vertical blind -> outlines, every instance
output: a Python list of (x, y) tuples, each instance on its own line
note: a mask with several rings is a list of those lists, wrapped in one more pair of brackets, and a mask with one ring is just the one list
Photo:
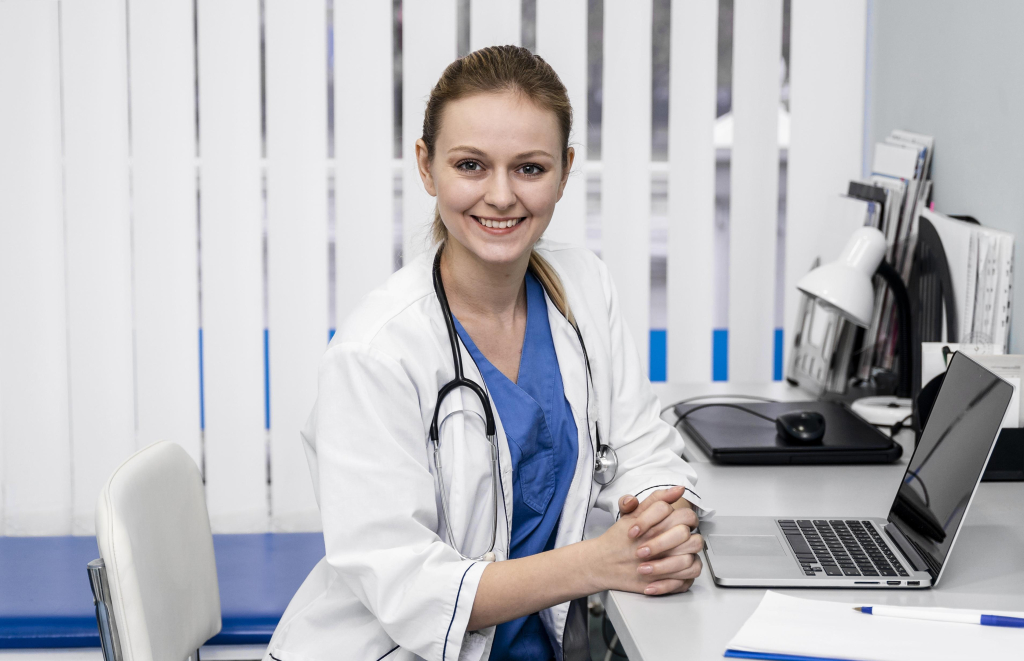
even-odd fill
[[(387, 278), (397, 263), (427, 249), (434, 202), (420, 185), (413, 154), (430, 88), (458, 52), (461, 25), (468, 25), (468, 47), (520, 42), (529, 27), (533, 47), (559, 71), (575, 108), (577, 165), (548, 233), (558, 240), (587, 244), (588, 182), (599, 190), (599, 249), (620, 291), (624, 314), (642, 357), (661, 363), (670, 381), (711, 381), (715, 324), (716, 87), (720, 0), (559, 0), (362, 2), (354, 0), (5, 0), (0, 3), (0, 371), (0, 533), (10, 535), (91, 534), (97, 492), (116, 465), (138, 448), (165, 437), (181, 444), (203, 469), (212, 524), (217, 532), (317, 529), (319, 521), (299, 431), (316, 396), (316, 365), (333, 329), (364, 294)], [(734, 0), (733, 9), (731, 162), (727, 286), (729, 378), (737, 382), (773, 379), (775, 308), (785, 307), (784, 326), (790, 328), (796, 305), (793, 283), (809, 267), (814, 238), (827, 224), (829, 203), (861, 169), (867, 0), (838, 3), (792, 0), (786, 233), (779, 259), (779, 70), (783, 0)], [(652, 39), (656, 6), (670, 10), (668, 163), (652, 165)], [(651, 346), (652, 172), (667, 176), (667, 265), (664, 331)], [(588, 146), (588, 89), (600, 88), (600, 160)], [(592, 76), (594, 9), (600, 9), (601, 80)]]

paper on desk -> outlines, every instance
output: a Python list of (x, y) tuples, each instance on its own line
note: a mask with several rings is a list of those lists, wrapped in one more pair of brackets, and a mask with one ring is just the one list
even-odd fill
[[(976, 659), (1015, 658), (1024, 648), (1024, 631), (1018, 629), (914, 620), (862, 614), (853, 610), (856, 605), (873, 605), (867, 601), (855, 603), (840, 603), (799, 598), (768, 591), (756, 610), (729, 644), (729, 649), (752, 652), (862, 661), (930, 661)], [(1024, 613), (990, 612), (1021, 617)]]

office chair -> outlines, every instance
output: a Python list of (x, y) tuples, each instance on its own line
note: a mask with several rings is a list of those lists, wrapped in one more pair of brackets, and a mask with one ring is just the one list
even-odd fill
[(101, 557), (89, 563), (89, 575), (93, 590), (104, 661), (184, 661), (188, 658), (198, 661), (198, 648), (221, 630), (220, 600), (212, 537), (200, 470), (179, 445), (163, 440), (138, 451), (114, 471), (99, 495), (96, 514), (97, 542)]

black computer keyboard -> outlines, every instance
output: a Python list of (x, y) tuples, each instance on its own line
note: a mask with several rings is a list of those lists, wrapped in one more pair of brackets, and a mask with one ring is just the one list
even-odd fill
[(884, 540), (878, 533), (870, 521), (846, 520), (777, 520), (778, 524), (784, 533), (806, 576), (829, 576), (907, 577), (908, 574)]

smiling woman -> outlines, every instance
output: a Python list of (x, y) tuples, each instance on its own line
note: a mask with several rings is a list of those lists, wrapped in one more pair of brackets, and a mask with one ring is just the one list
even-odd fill
[[(409, 263), (364, 299), (336, 334), (320, 366), (318, 402), (303, 431), (322, 516), (327, 554), (293, 598), (270, 644), (268, 657), (282, 661), (335, 657), (341, 640), (348, 658), (573, 660), (588, 658), (585, 596), (611, 588), (654, 595), (686, 591), (700, 572), (701, 535), (691, 533), (704, 509), (693, 488), (697, 475), (681, 458), (682, 439), (659, 415), (660, 408), (623, 318), (615, 288), (603, 263), (587, 250), (541, 240), (565, 187), (575, 153), (568, 143), (573, 117), (564, 85), (545, 60), (520, 47), (483, 48), (449, 65), (430, 96), (415, 158), (424, 189), (437, 200), (433, 232), (438, 249)], [(582, 540), (588, 514), (595, 505), (621, 517), (599, 538)]]

